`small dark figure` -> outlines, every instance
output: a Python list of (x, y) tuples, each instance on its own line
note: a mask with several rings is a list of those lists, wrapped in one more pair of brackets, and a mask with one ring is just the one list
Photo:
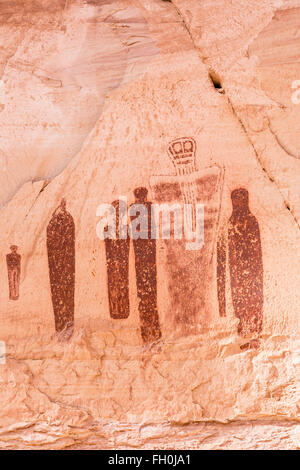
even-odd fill
[[(136, 199), (135, 204), (142, 204), (147, 210), (145, 212), (147, 219), (144, 224), (140, 224), (140, 238), (133, 240), (135, 256), (136, 279), (137, 287), (137, 293), (139, 300), (139, 308), (141, 328), (141, 335), (144, 343), (150, 343), (157, 340), (161, 337), (157, 305), (157, 280), (156, 257), (156, 240), (151, 238), (151, 202), (147, 201), (147, 196), (148, 190), (142, 186), (134, 190), (134, 194)], [(143, 229), (144, 225), (148, 229)], [(141, 216), (138, 212), (137, 217)], [(135, 217), (131, 217), (132, 221)]]
[(19, 296), (19, 285), (20, 281), (21, 263), (21, 255), (17, 253), (18, 248), (15, 244), (10, 247), (11, 253), (7, 254), (6, 257), (8, 274), (9, 292), (9, 300), (18, 300)]
[[(254, 215), (250, 212), (249, 205), (249, 195), (247, 190), (242, 187), (233, 191), (231, 195), (233, 207), (233, 211), (229, 221), (228, 236), (228, 246), (229, 264), (232, 298), (235, 315), (239, 318), (238, 333), (242, 336), (246, 336), (255, 333), (259, 334), (262, 330), (263, 314), (263, 302), (264, 298), (263, 289), (263, 267), (261, 243), (259, 225)], [(221, 316), (226, 316), (225, 291), (226, 259), (226, 239), (220, 236), (218, 244), (217, 255), (218, 260), (217, 265), (218, 298), (219, 302), (219, 312)], [(257, 341), (249, 344), (253, 347), (257, 347)]]
[(56, 331), (59, 335), (59, 339), (68, 339), (73, 335), (74, 321), (74, 302), (75, 280), (75, 226), (73, 218), (70, 213), (66, 211), (66, 202), (63, 198), (61, 203), (54, 213), (47, 227), (47, 243), (49, 272), (52, 300), (55, 319), (55, 327)]

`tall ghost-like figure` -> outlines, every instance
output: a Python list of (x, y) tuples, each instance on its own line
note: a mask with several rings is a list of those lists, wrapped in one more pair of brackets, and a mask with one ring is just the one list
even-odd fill
[[(233, 190), (231, 196), (233, 208), (232, 214), (229, 220), (228, 237), (228, 256), (232, 299), (235, 316), (239, 319), (238, 332), (242, 336), (247, 336), (260, 333), (262, 329), (263, 317), (263, 302), (264, 298), (263, 287), (263, 267), (261, 243), (259, 225), (254, 215), (250, 212), (249, 205), (249, 195), (247, 190), (243, 188)], [(226, 283), (226, 266), (227, 242), (226, 237), (220, 235), (219, 239), (217, 253), (217, 276), (218, 290), (219, 312), (222, 317), (226, 315), (225, 287)]]
[[(209, 305), (210, 299), (210, 294), (213, 284), (213, 256), (218, 230), (224, 174), (223, 169), (217, 166), (197, 168), (197, 160), (201, 165), (201, 159), (196, 159), (197, 143), (193, 137), (182, 137), (172, 140), (167, 147), (167, 151), (175, 170), (176, 174), (163, 175), (155, 175), (150, 178), (150, 184), (153, 197), (153, 203), (170, 209), (170, 219), (166, 224), (167, 230), (173, 227), (171, 235), (156, 241), (159, 248), (161, 267), (166, 287), (167, 298), (162, 307), (164, 312), (164, 324), (172, 336), (178, 337), (207, 332), (210, 327), (213, 312)], [(164, 228), (164, 216), (157, 219), (163, 234)], [(177, 234), (175, 235), (175, 225)]]
[(55, 320), (55, 328), (58, 335), (59, 339), (68, 339), (73, 335), (74, 321), (74, 302), (75, 280), (75, 226), (73, 218), (70, 213), (66, 211), (66, 202), (63, 198), (60, 205), (54, 212), (47, 228), (47, 244), (49, 273), (53, 307)]
[[(151, 202), (147, 201), (147, 195), (148, 191), (145, 187), (135, 188), (134, 193), (136, 200), (135, 204), (141, 204), (145, 209), (145, 213), (136, 213), (141, 222), (138, 228), (139, 232), (139, 238), (133, 240), (135, 259), (137, 294), (139, 301), (139, 309), (141, 328), (141, 335), (144, 343), (150, 343), (157, 340), (161, 337), (161, 331), (159, 321), (157, 303), (157, 278), (156, 255), (156, 240), (151, 238)], [(136, 217), (131, 217), (132, 222)], [(146, 219), (141, 220), (141, 217)]]
[(10, 247), (11, 253), (7, 254), (6, 257), (8, 274), (9, 294), (9, 300), (18, 300), (19, 296), (19, 285), (20, 281), (21, 263), (21, 255), (17, 253), (18, 248), (15, 244)]

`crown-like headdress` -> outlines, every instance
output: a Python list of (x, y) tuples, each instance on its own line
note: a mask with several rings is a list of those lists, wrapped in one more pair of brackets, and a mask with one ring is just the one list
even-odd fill
[(196, 147), (196, 143), (194, 139), (190, 137), (182, 137), (171, 142), (168, 147), (168, 152), (171, 159), (176, 170), (179, 175), (189, 174), (196, 171), (195, 157)]

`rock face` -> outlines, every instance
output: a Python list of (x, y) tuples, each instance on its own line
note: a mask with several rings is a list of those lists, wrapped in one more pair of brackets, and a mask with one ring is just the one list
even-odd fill
[[(299, 320), (300, 298), (300, 140), (299, 1), (252, 0), (247, 2), (180, 0), (106, 0), (1, 1), (1, 56), (0, 168), (1, 227), (0, 300), (1, 362), (1, 448), (61, 448), (295, 449), (300, 447), (300, 351)], [(174, 209), (170, 234), (168, 238), (168, 216), (156, 218), (157, 203)], [(180, 230), (180, 213), (184, 222), (183, 237), (176, 236)]]

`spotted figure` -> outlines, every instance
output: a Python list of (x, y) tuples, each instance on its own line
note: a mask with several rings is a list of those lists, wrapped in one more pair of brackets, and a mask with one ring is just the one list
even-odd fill
[[(151, 203), (147, 199), (148, 190), (144, 186), (134, 189), (135, 203), (141, 205), (145, 208), (145, 214), (137, 213), (138, 218), (142, 218), (141, 222), (137, 228), (139, 231), (139, 237), (133, 240), (135, 259), (136, 278), (137, 288), (137, 294), (139, 301), (139, 309), (141, 329), (141, 335), (144, 343), (149, 343), (158, 340), (161, 336), (161, 331), (159, 321), (157, 303), (157, 278), (156, 255), (156, 240), (151, 238)], [(132, 222), (135, 217), (131, 217)]]
[(116, 209), (116, 238), (105, 238), (106, 259), (107, 271), (108, 295), (110, 316), (115, 319), (125, 319), (129, 317), (129, 258), (130, 240), (126, 235), (126, 238), (120, 238), (119, 229), (119, 200), (112, 202), (112, 206)]
[(75, 226), (73, 218), (70, 213), (66, 211), (66, 202), (63, 198), (60, 205), (54, 212), (47, 228), (47, 244), (49, 273), (52, 299), (55, 321), (55, 328), (59, 339), (68, 339), (73, 335), (74, 321), (74, 301), (75, 279)]

